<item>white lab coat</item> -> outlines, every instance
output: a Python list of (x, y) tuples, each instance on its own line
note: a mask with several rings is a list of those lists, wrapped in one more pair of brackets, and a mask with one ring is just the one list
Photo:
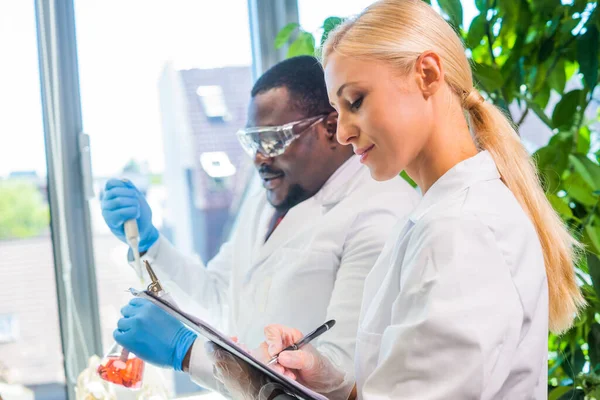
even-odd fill
[(454, 399), (507, 399), (511, 400), (546, 399), (547, 391), (548, 290), (542, 251), (535, 229), (513, 195), (502, 182), (491, 154), (482, 152), (451, 169), (430, 188), (406, 223), (398, 226), (366, 281), (355, 358), (358, 399), (370, 400), (393, 399), (415, 400)]
[[(329, 319), (336, 319), (337, 325), (314, 344), (337, 365), (349, 367), (349, 373), (353, 376), (353, 359), (364, 281), (380, 253), (394, 225), (414, 209), (419, 199), (418, 193), (400, 178), (385, 182), (376, 182), (370, 176), (368, 169), (360, 164), (357, 157), (353, 156), (337, 170), (316, 195), (291, 209), (265, 243), (265, 238), (274, 210), (267, 201), (264, 189), (252, 195), (246, 208), (241, 211), (239, 223), (231, 238), (206, 267), (198, 261), (181, 256), (166, 239), (162, 238), (143, 256), (150, 261), (159, 278), (177, 286), (212, 313), (212, 322), (217, 324), (250, 348), (254, 348), (264, 341), (264, 326), (275, 323), (296, 327), (304, 332), (310, 331)], [(189, 374), (202, 386), (214, 388), (212, 365), (207, 361), (202, 343), (196, 342), (192, 350)]]

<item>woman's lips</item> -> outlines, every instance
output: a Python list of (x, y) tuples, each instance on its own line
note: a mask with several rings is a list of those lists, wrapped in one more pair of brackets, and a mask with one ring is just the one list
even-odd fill
[(367, 147), (355, 150), (355, 153), (360, 156), (360, 162), (364, 164), (369, 153), (375, 146), (374, 144)]

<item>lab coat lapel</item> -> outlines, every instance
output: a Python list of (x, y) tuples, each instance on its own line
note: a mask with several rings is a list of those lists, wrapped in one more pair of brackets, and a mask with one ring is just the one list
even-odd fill
[(332, 175), (328, 181), (315, 197), (323, 205), (324, 212), (328, 211), (343, 199), (366, 179), (371, 179), (367, 168), (361, 165), (358, 156), (352, 156)]
[(252, 265), (256, 265), (260, 260), (264, 259), (263, 250), (265, 246), (265, 239), (268, 229), (270, 221), (273, 216), (275, 211), (274, 208), (269, 205), (266, 199), (265, 200), (266, 206), (264, 207), (262, 212), (258, 223), (256, 232), (252, 234), (255, 234), (254, 243), (251, 260), (252, 260)]
[[(306, 200), (289, 210), (285, 216), (273, 232), (267, 241), (260, 247), (257, 263), (260, 264), (276, 250), (295, 238), (298, 232), (310, 229), (311, 225), (322, 215), (321, 210), (321, 204), (313, 197)], [(266, 227), (262, 236), (257, 239), (263, 242), (266, 235)], [(273, 217), (271, 213), (264, 227), (268, 226), (269, 219)]]
[(275, 211), (271, 208), (261, 216), (259, 235), (257, 239), (255, 254), (258, 255), (253, 264), (257, 267), (276, 250), (297, 237), (298, 233), (312, 228), (318, 219), (338, 203), (366, 177), (370, 179), (368, 172), (360, 163), (358, 157), (352, 156), (332, 175), (317, 194), (292, 208), (288, 212), (266, 242), (264, 242), (269, 222)]

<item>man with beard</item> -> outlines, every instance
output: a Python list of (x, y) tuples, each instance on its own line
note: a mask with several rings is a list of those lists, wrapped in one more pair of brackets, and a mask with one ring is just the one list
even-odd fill
[[(143, 197), (131, 183), (115, 180), (108, 181), (102, 204), (104, 218), (115, 235), (124, 241), (123, 222), (136, 217), (140, 232), (140, 248), (159, 276), (175, 283), (211, 314), (211, 322), (252, 349), (263, 342), (263, 326), (274, 323), (297, 326), (306, 333), (331, 318), (337, 321), (335, 328), (313, 343), (337, 365), (352, 365), (364, 281), (395, 224), (416, 206), (419, 194), (400, 178), (385, 182), (375, 182), (349, 146), (342, 146), (336, 141), (337, 114), (329, 103), (322, 69), (316, 58), (306, 56), (288, 59), (274, 66), (257, 81), (252, 90), (246, 127), (238, 132), (240, 143), (253, 159), (265, 189), (252, 194), (241, 211), (238, 224), (231, 237), (206, 267), (197, 261), (183, 257), (152, 225), (150, 208)], [(189, 372), (194, 380), (205, 387), (215, 388), (211, 364), (195, 334), (153, 304), (142, 299), (133, 299), (122, 311), (123, 316), (114, 335), (117, 341), (141, 358), (154, 364)]]

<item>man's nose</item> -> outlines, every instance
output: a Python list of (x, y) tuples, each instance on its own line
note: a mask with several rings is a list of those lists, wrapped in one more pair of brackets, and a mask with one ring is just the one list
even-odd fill
[(265, 164), (269, 165), (272, 164), (273, 158), (271, 157), (266, 156), (260, 152), (258, 150), (255, 154), (254, 158), (254, 162), (255, 166), (259, 166)]

